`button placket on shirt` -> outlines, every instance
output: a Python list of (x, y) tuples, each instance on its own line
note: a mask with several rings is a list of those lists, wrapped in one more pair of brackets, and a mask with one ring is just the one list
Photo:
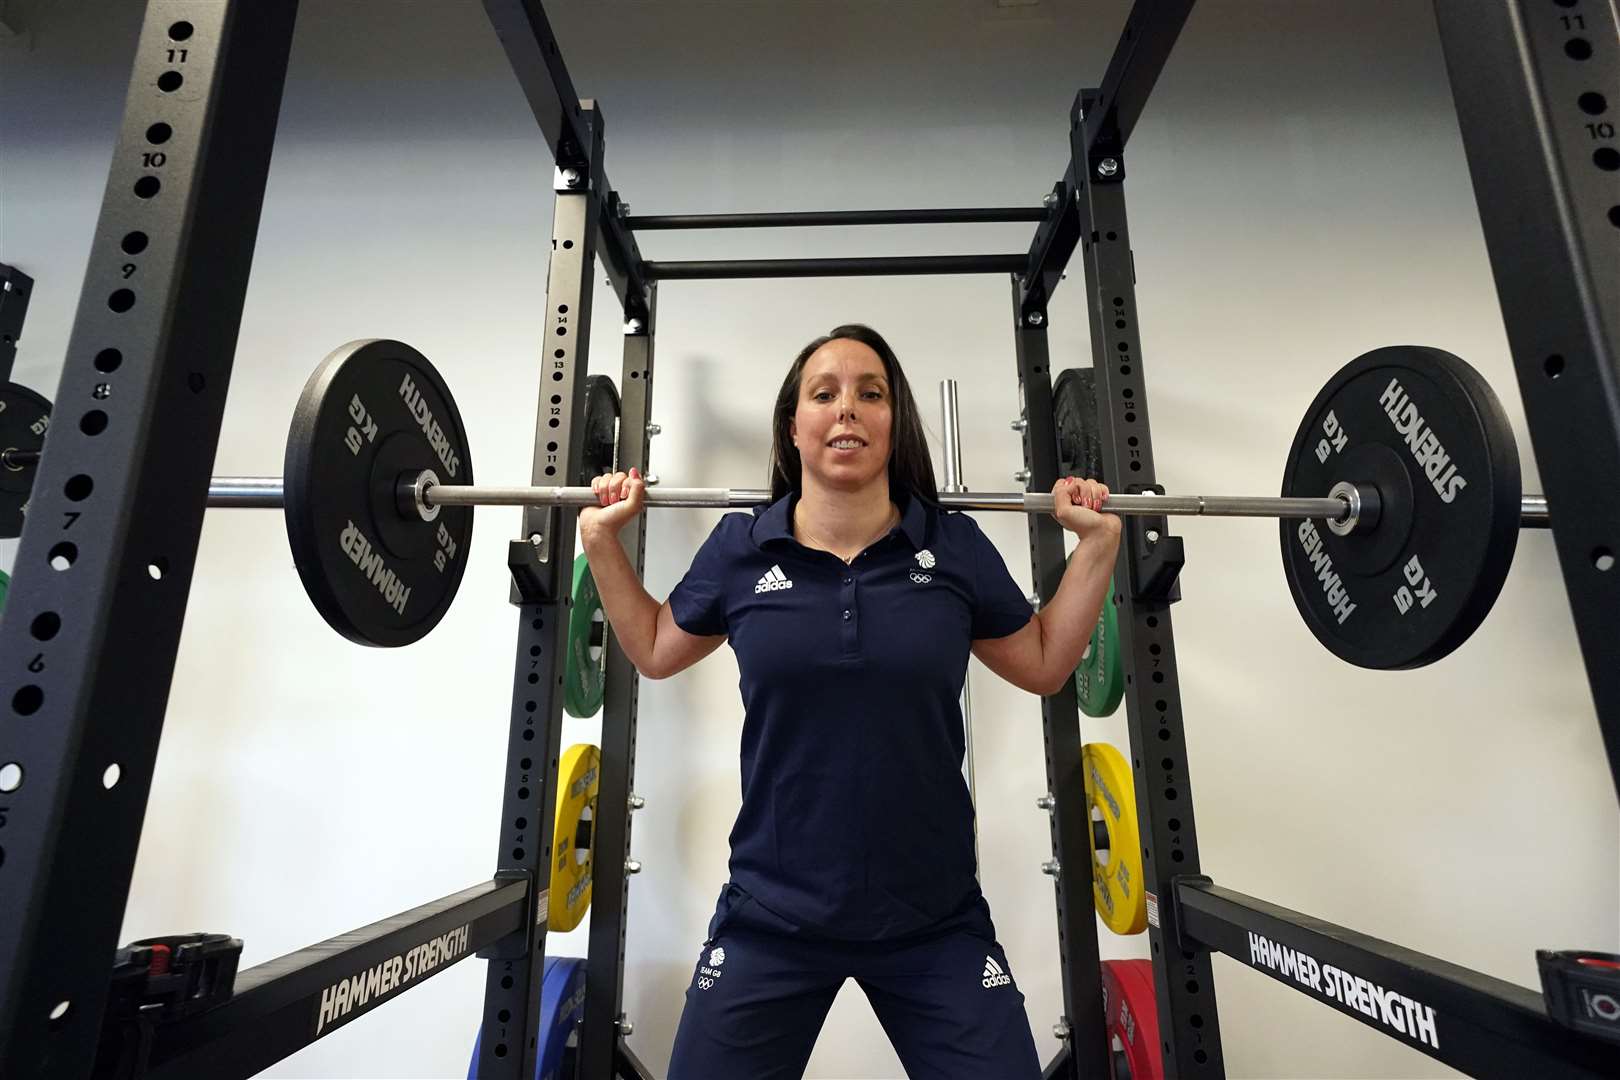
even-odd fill
[(857, 584), (857, 576), (852, 569), (846, 569), (842, 575), (839, 595), (841, 611), (840, 620), (842, 653), (847, 658), (859, 655)]

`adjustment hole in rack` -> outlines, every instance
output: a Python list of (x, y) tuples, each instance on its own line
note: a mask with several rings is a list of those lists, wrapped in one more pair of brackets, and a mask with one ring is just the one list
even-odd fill
[(102, 784), (105, 789), (110, 790), (117, 785), (121, 777), (121, 768), (117, 763), (113, 763), (106, 768), (102, 776)]
[(565, 250), (574, 248), (574, 242), (571, 240), (566, 240), (562, 243)]
[(520, 760), (519, 765), (522, 770), (527, 771), (532, 768), (532, 760), (526, 757), (521, 759)]
[(1171, 853), (1172, 862), (1173, 861), (1178, 863), (1184, 860), (1184, 852), (1180, 849), (1173, 849)]
[(563, 378), (563, 371), (554, 371), (552, 377), (554, 381), (561, 381)]
[(39, 686), (30, 684), (22, 687), (14, 694), (12, 701), (13, 709), (17, 714), (25, 716), (34, 714), (42, 706), (44, 698), (43, 691)]
[(511, 975), (501, 977), (500, 985), (503, 990), (508, 990), (512, 988), (514, 984)]
[[(554, 351), (554, 359), (561, 359), (565, 357), (566, 353), (564, 349), (559, 348)], [(560, 377), (560, 374), (556, 377)]]
[(23, 770), (20, 764), (14, 762), (10, 762), (0, 766), (0, 793), (11, 793), (16, 791), (21, 785), (23, 778)]
[(78, 554), (76, 546), (70, 542), (63, 541), (52, 547), (48, 555), (48, 561), (52, 568), (58, 571), (64, 571), (70, 568), (76, 559)]
[(201, 394), (206, 387), (206, 378), (201, 372), (190, 372), (187, 377), (187, 385), (191, 392), (195, 394)]
[(1166, 788), (1164, 792), (1164, 798), (1168, 801), (1176, 801), (1178, 797), (1178, 791), (1174, 788)]
[(1577, 37), (1568, 40), (1565, 44), (1564, 50), (1567, 56), (1575, 60), (1584, 61), (1592, 57), (1593, 49), (1591, 43), (1588, 39)]
[(100, 410), (91, 410), (82, 416), (79, 427), (83, 433), (90, 436), (95, 436), (105, 431), (108, 424), (108, 418), (106, 413)]
[(1157, 731), (1158, 738), (1162, 741), (1169, 741), (1171, 734), (1168, 728), (1162, 728)]
[(1189, 1018), (1189, 1025), (1195, 1029), (1202, 1028), (1204, 1020), (1200, 1014), (1192, 1014)]
[(1123, 306), (1124, 302), (1123, 297), (1115, 296), (1112, 302), (1116, 307)]
[(1186, 992), (1190, 994), (1196, 994), (1200, 992), (1201, 988), (1199, 982), (1195, 979), (1188, 979), (1185, 984)]
[(146, 138), (149, 143), (155, 145), (161, 145), (167, 142), (172, 136), (172, 129), (168, 124), (160, 122), (150, 125), (146, 132)]
[(1620, 203), (1608, 209), (1608, 219), (1613, 226), (1620, 229)]
[(110, 294), (107, 303), (109, 309), (116, 313), (126, 313), (134, 306), (136, 298), (134, 291), (127, 289), (119, 289)]
[(1604, 95), (1595, 91), (1589, 91), (1580, 95), (1578, 102), (1579, 107), (1589, 115), (1600, 115), (1607, 110), (1607, 101)]
[(1197, 1064), (1205, 1064), (1209, 1058), (1207, 1052), (1202, 1049), (1194, 1050), (1194, 1059)]
[(147, 569), (149, 577), (154, 580), (161, 580), (167, 575), (169, 568), (169, 563), (166, 557), (159, 556), (150, 562)]
[(519, 847), (515, 847), (512, 852), (512, 858), (516, 861), (522, 861), (525, 856), (525, 849)]
[(495, 1056), (498, 1058), (504, 1058), (507, 1053), (507, 1048), (505, 1044), (497, 1044), (494, 1050)]
[(1551, 354), (1544, 360), (1543, 367), (1545, 374), (1551, 379), (1557, 379), (1563, 372), (1565, 368), (1565, 358), (1560, 354)]
[(137, 230), (125, 234), (121, 241), (121, 249), (128, 254), (138, 254), (145, 250), (149, 241), (147, 234)]
[(1180, 831), (1181, 825), (1180, 820), (1173, 817), (1169, 819), (1168, 824), (1169, 829), (1173, 832)]
[(1591, 554), (1594, 567), (1601, 572), (1609, 572), (1614, 566), (1616, 561), (1613, 552), (1605, 547), (1599, 547)]
[(162, 74), (158, 79), (157, 84), (160, 90), (167, 93), (171, 93), (179, 89), (184, 83), (184, 76), (178, 71), (171, 70)]
[(1134, 411), (1127, 411), (1124, 415), (1126, 421), (1133, 424), (1136, 420), (1136, 415)]
[(568, 313), (569, 309), (568, 304), (560, 304), (558, 307), (559, 314), (564, 314)]
[(1612, 147), (1602, 147), (1593, 152), (1593, 160), (1597, 167), (1605, 171), (1620, 171), (1620, 151)]
[(556, 336), (566, 336), (567, 332), (567, 326), (558, 326), (555, 330)]
[(46, 611), (35, 617), (30, 626), (30, 631), (35, 640), (46, 641), (53, 639), (59, 631), (61, 626), (60, 616), (56, 612)]
[(527, 677), (528, 684), (537, 684), (539, 680), (538, 674), (534, 673), (530, 673)]
[(162, 185), (158, 177), (149, 175), (139, 178), (133, 186), (134, 195), (142, 199), (150, 199), (157, 195), (161, 189)]
[(94, 485), (91, 477), (85, 474), (77, 474), (69, 479), (64, 486), (64, 493), (70, 501), (79, 502), (87, 498), (93, 490)]
[(505, 1024), (510, 1021), (511, 1014), (509, 1010), (505, 1009), (501, 1009), (497, 1015), (498, 1022)]
[(524, 707), (526, 712), (531, 714), (535, 712), (537, 708), (537, 704), (534, 700), (525, 701), (525, 705)]
[(525, 729), (522, 735), (523, 741), (532, 741), (534, 737), (534, 733), (532, 729)]
[(184, 41), (189, 40), (193, 33), (194, 28), (190, 22), (181, 20), (171, 25), (168, 32), (171, 40), (178, 41)]
[(526, 829), (527, 825), (526, 817), (518, 817), (514, 822), (514, 827), (520, 831)]
[(521, 800), (527, 800), (530, 795), (530, 790), (526, 787), (520, 787), (517, 792), (517, 797)]
[(1146, 625), (1150, 628), (1157, 628), (1158, 624), (1157, 617), (1151, 615), (1146, 618)]
[(112, 348), (102, 350), (95, 356), (93, 363), (96, 369), (104, 373), (110, 373), (118, 369), (122, 362), (122, 356), (119, 350)]

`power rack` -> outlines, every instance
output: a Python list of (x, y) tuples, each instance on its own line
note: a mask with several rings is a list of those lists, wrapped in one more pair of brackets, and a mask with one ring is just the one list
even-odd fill
[[(327, 992), (337, 982), (419, 949), (436, 960), (416, 981), (474, 952), (489, 959), (480, 1076), (508, 1080), (534, 1075), (552, 807), (562, 724), (557, 662), (565, 637), (573, 518), (559, 509), (529, 509), (509, 556), (519, 628), (500, 841), (492, 880), (243, 972), (228, 1002), (142, 1034), (132, 1053), (98, 1063), (111, 974), (181, 629), (260, 214), (297, 3), (293, 0), (150, 0), (59, 393), (59, 426), (44, 457), (1, 636), (0, 760), (25, 763), (28, 781), (0, 805), (0, 1077), (250, 1076), (415, 984), (407, 979), (340, 1013)], [(1154, 472), (1125, 199), (1126, 146), (1194, 0), (1137, 0), (1099, 87), (1080, 91), (1070, 115), (1070, 165), (1042, 208), (631, 218), (605, 173), (603, 112), (578, 98), (539, 0), (483, 0), (558, 168), (533, 480), (543, 485), (578, 468), (593, 275), (598, 256), (625, 316), (619, 463), (647, 468), (658, 279), (1007, 272), (1031, 487), (1043, 491), (1057, 476), (1045, 308), (1077, 250), (1085, 275), (1106, 473), (1117, 490), (1151, 490)], [(1612, 124), (1593, 124), (1578, 102), (1620, 85), (1620, 27), (1604, 0), (1435, 0), (1435, 12), (1504, 318), (1554, 523), (1554, 536), (1612, 772), (1620, 786), (1620, 577), (1613, 573), (1620, 490), (1588, 478), (1620, 475), (1620, 245), (1620, 150)], [(1555, 1023), (1540, 994), (1221, 888), (1200, 872), (1170, 615), (1184, 549), (1159, 518), (1129, 519), (1116, 576), (1127, 670), (1163, 678), (1128, 680), (1128, 717), (1152, 906), (1149, 932), (1167, 1077), (1225, 1075), (1209, 954), (1222, 951), (1445, 1063), (1480, 1076), (1594, 1077), (1620, 1074), (1620, 1047)], [(650, 1075), (627, 1046), (622, 1007), (637, 674), (610, 637), (585, 1017), (575, 1065), (589, 1080)], [(1109, 1076), (1073, 687), (1043, 701), (1067, 1042), (1046, 1077)], [(656, 263), (640, 258), (636, 230), (983, 221), (1039, 222), (1027, 255)], [(1062, 538), (1052, 521), (1030, 517), (1033, 580), (1049, 596), (1062, 572)], [(98, 498), (80, 506), (62, 494), (65, 481), (91, 475)], [(1356, 993), (1328, 994), (1318, 976), (1327, 966), (1358, 981)], [(153, 162), (149, 133), (168, 127), (162, 164)], [(642, 569), (643, 526), (628, 536), (632, 563)]]

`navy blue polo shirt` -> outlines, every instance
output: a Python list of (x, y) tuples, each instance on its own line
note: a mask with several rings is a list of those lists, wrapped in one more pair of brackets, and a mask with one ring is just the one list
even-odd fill
[(814, 936), (848, 939), (891, 938), (928, 929), (978, 903), (973, 844), (973, 808), (962, 773), (964, 734), (959, 702), (972, 640), (1005, 636), (1026, 625), (1033, 611), (999, 554), (972, 518), (901, 495), (902, 522), (847, 565), (832, 553), (805, 547), (792, 538), (793, 493), (762, 509), (723, 516), (668, 599), (677, 626), (694, 635), (726, 634), (737, 659), (745, 714), (741, 744), (742, 805), (730, 839), (732, 880), (762, 904)]

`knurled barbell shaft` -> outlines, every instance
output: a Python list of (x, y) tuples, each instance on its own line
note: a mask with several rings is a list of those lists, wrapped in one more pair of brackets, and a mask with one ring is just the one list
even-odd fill
[[(1125, 515), (1188, 515), (1323, 518), (1336, 519), (1346, 513), (1347, 501), (1336, 497), (1308, 498), (1127, 495), (1110, 495), (1103, 509)], [(598, 497), (589, 487), (501, 487), (442, 485), (427, 485), (423, 498), (428, 507), (462, 505), (566, 506), (583, 507), (598, 505)], [(648, 507), (750, 507), (770, 502), (770, 491), (755, 489), (656, 487), (645, 492)], [(1052, 512), (1055, 498), (1051, 493), (1023, 492), (990, 493), (939, 493), (938, 504), (950, 510)]]

